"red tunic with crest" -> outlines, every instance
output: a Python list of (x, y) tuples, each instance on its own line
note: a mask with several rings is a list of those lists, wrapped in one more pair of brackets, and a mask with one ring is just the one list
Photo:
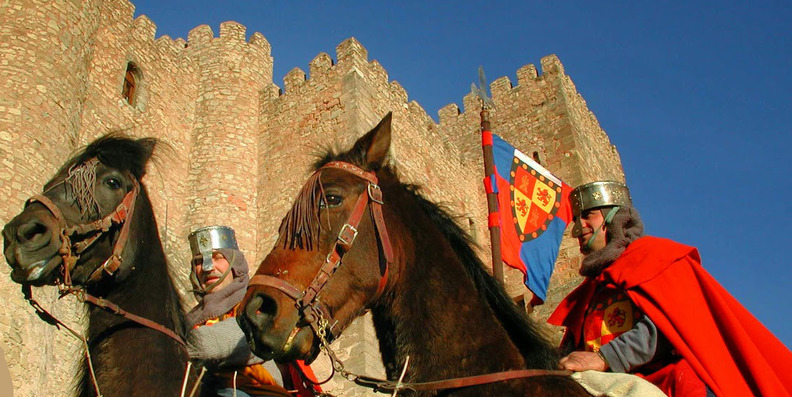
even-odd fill
[[(677, 364), (692, 369), (718, 397), (739, 396), (792, 396), (792, 352), (769, 331), (701, 267), (699, 254), (696, 249), (666, 239), (643, 237), (631, 243), (622, 255), (595, 279), (587, 279), (561, 303), (547, 322), (568, 327), (564, 338), (572, 338), (574, 345), (581, 345), (588, 336), (583, 334), (584, 323), (598, 284), (612, 285), (625, 292), (638, 311), (648, 316), (673, 347), (682, 360), (662, 368), (646, 378), (661, 386), (674, 383), (672, 367)], [(676, 391), (665, 388), (667, 393)]]

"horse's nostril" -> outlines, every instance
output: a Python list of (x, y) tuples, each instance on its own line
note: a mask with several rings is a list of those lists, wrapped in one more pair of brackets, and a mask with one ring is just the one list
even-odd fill
[(20, 226), (17, 231), (17, 240), (21, 243), (49, 242), (49, 230), (45, 224), (37, 220), (32, 220)]
[(277, 315), (277, 304), (275, 300), (269, 296), (262, 293), (260, 293), (253, 296), (249, 301), (245, 309), (246, 315), (250, 320), (253, 323), (260, 328), (270, 321)]

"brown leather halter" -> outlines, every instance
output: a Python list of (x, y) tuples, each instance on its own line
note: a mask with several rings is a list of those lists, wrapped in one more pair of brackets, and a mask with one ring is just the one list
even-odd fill
[[(129, 237), (130, 226), (136, 200), (140, 190), (139, 181), (129, 173), (125, 173), (132, 183), (132, 188), (113, 211), (106, 216), (93, 222), (69, 226), (58, 206), (50, 199), (43, 194), (32, 195), (27, 201), (25, 207), (36, 202), (42, 204), (52, 215), (58, 223), (61, 246), (58, 253), (62, 260), (61, 267), (62, 278), (58, 283), (61, 295), (74, 294), (80, 301), (87, 302), (120, 316), (163, 333), (185, 346), (185, 342), (179, 335), (162, 325), (124, 310), (109, 300), (92, 296), (83, 289), (72, 287), (71, 273), (82, 253), (95, 243), (102, 235), (109, 232), (114, 225), (122, 225), (111, 255), (106, 261), (92, 272), (85, 284), (98, 282), (106, 275), (111, 277), (123, 262), (122, 254)], [(52, 324), (61, 323), (39, 305), (32, 297), (29, 284), (22, 287), (26, 298), (35, 309), (41, 318)], [(90, 236), (75, 243), (71, 243), (74, 237)], [(49, 261), (58, 260), (57, 255)], [(47, 190), (65, 182), (62, 181)], [(94, 158), (87, 161), (99, 161)]]
[[(339, 169), (347, 172), (367, 182), (367, 188), (359, 195), (354, 207), (347, 221), (342, 227), (325, 260), (311, 283), (302, 291), (287, 281), (273, 276), (256, 274), (252, 277), (248, 285), (258, 285), (276, 288), (294, 300), (303, 320), (309, 324), (316, 336), (325, 339), (325, 335), (329, 335), (326, 341), (333, 340), (332, 328), (335, 324), (329, 311), (323, 303), (319, 300), (318, 296), (331, 277), (342, 263), (342, 258), (351, 248), (358, 233), (358, 228), (367, 204), (381, 245), (384, 257), (384, 264), (380, 269), (381, 277), (373, 302), (381, 295), (387, 284), (389, 269), (393, 261), (393, 251), (382, 213), (383, 197), (375, 173), (371, 171), (365, 171), (350, 163), (335, 161), (323, 166), (315, 172), (320, 173), (326, 169)], [(299, 328), (295, 328), (286, 344), (290, 343)]]

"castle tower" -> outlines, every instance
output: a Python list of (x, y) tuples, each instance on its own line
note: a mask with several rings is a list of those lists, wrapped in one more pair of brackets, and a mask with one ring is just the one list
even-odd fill
[[(624, 181), (624, 175), (618, 153), (576, 89), (570, 77), (565, 74), (563, 66), (555, 54), (541, 58), (541, 75), (532, 63), (517, 70), (518, 85), (513, 85), (508, 77), (498, 78), (489, 85), (496, 108), (490, 111), (491, 129), (524, 153), (532, 157), (572, 187), (587, 182), (604, 179)], [(464, 114), (454, 103), (439, 110), (440, 128), (452, 139), (460, 140), (463, 162), (477, 164), (478, 175), (470, 176), (475, 179), (483, 176), (482, 154), (479, 135), (470, 131), (478, 131), (480, 106), (479, 99), (471, 93), (463, 98)], [(546, 320), (561, 299), (581, 281), (577, 273), (582, 258), (579, 252), (577, 241), (566, 234), (563, 240), (545, 304), (536, 308), (534, 315), (540, 321)], [(531, 295), (522, 284), (522, 275), (519, 271), (505, 267), (506, 290), (514, 297), (527, 293), (524, 302), (530, 301)], [(486, 219), (486, 205), (480, 206), (473, 219)], [(486, 222), (478, 224), (478, 236), (488, 236)], [(487, 238), (480, 243), (489, 246)], [(485, 254), (489, 263), (489, 250)]]
[[(189, 183), (192, 188), (189, 200), (188, 226), (193, 229), (210, 224), (222, 224), (234, 227), (241, 250), (252, 253), (256, 243), (257, 165), (260, 159), (256, 138), (259, 122), (259, 100), (262, 90), (272, 84), (272, 61), (269, 44), (263, 36), (257, 33), (246, 43), (245, 27), (235, 22), (226, 22), (221, 25), (219, 37), (215, 38), (210, 27), (204, 25), (193, 29), (188, 35), (188, 53), (196, 62), (198, 73), (198, 91), (195, 122), (191, 137), (193, 144), (189, 153), (190, 170)], [(256, 258), (248, 254), (249, 263), (257, 263)]]

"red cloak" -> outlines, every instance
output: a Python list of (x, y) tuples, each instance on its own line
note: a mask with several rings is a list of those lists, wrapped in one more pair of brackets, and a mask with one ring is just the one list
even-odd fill
[(595, 279), (587, 279), (563, 300), (547, 322), (567, 327), (565, 338), (574, 338), (575, 345), (579, 345), (584, 315), (596, 283), (603, 282), (614, 284), (624, 289), (635, 305), (650, 318), (675, 349), (717, 396), (792, 396), (792, 352), (756, 319), (709, 274), (702, 267), (697, 249), (670, 240), (652, 237), (643, 237), (630, 244), (621, 256), (609, 266)]

